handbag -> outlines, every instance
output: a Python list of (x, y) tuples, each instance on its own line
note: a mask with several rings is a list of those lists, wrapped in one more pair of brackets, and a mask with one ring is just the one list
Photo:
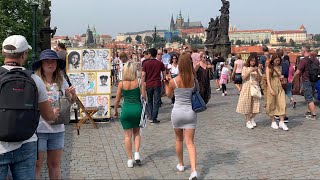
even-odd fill
[(207, 108), (205, 103), (198, 90), (196, 82), (196, 79), (194, 79), (194, 86), (191, 97), (191, 102), (193, 111), (197, 113), (205, 111)]
[(261, 99), (262, 96), (260, 86), (259, 88), (258, 84), (254, 84), (252, 81), (251, 74), (250, 77), (250, 81), (249, 79), (250, 85), (250, 92), (252, 97), (255, 98)]
[(148, 112), (147, 103), (142, 96), (140, 97), (141, 101), (142, 110), (139, 126), (141, 128), (145, 128), (147, 123), (148, 116)]
[(281, 85), (284, 90), (287, 88), (287, 84), (288, 82), (287, 78), (282, 78), (281, 80), (280, 76), (281, 77), (278, 72), (274, 69), (274, 70), (279, 78)]
[[(57, 120), (49, 124), (51, 125), (68, 124), (70, 121), (70, 112), (71, 104), (68, 98), (62, 95), (59, 98), (59, 104), (60, 114)], [(62, 94), (62, 92), (60, 89), (60, 94)]]
[(209, 80), (213, 80), (214, 78), (214, 74), (212, 69), (208, 69), (209, 72), (208, 73)]

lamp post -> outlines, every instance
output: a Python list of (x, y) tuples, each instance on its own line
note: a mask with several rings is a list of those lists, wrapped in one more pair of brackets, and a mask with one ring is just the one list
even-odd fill
[(33, 30), (32, 34), (33, 38), (32, 45), (32, 59), (31, 66), (37, 59), (37, 10), (39, 5), (38, 4), (33, 2), (34, 3), (31, 3), (32, 10), (33, 14)]

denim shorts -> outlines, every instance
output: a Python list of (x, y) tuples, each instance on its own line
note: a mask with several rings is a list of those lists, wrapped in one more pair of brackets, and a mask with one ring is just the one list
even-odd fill
[(24, 144), (19, 148), (13, 151), (2, 154), (0, 154), (0, 179), (6, 179), (10, 166), (11, 175), (13, 179), (21, 179), (28, 180), (28, 179), (32, 180), (36, 178), (35, 173), (36, 159), (37, 157), (36, 142), (29, 142)]
[(63, 150), (64, 146), (64, 132), (60, 132), (58, 133), (38, 133), (38, 151), (43, 152), (45, 152), (49, 150)]
[(318, 83), (314, 82), (304, 81), (303, 84), (304, 95), (305, 99), (308, 104), (314, 101), (314, 93), (316, 88), (316, 84)]

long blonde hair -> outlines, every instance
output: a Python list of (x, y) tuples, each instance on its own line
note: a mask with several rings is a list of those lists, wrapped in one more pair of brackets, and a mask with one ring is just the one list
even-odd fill
[[(53, 73), (53, 83), (57, 83), (57, 84), (59, 88), (60, 90), (63, 83), (63, 76), (61, 71), (59, 67), (57, 66), (56, 70)], [(48, 88), (48, 87), (50, 83), (48, 82), (44, 73), (44, 71), (42, 67), (42, 63), (39, 68), (35, 70), (35, 74), (39, 76), (45, 84), (47, 88)]]
[(134, 63), (130, 61), (126, 62), (124, 66), (123, 70), (122, 74), (123, 72), (123, 81), (132, 81), (136, 79), (137, 79), (137, 74), (136, 70), (137, 71), (136, 67)]
[(194, 77), (192, 63), (190, 59), (190, 55), (186, 53), (183, 53), (179, 58), (178, 65), (179, 75), (181, 78), (182, 82), (185, 87), (189, 87), (193, 86), (194, 82)]

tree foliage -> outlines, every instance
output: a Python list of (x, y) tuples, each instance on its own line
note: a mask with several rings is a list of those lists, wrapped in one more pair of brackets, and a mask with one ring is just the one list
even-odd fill
[(142, 37), (139, 35), (138, 34), (135, 38), (136, 42), (137, 41), (140, 45), (142, 41)]
[[(0, 42), (2, 43), (6, 37), (10, 36), (11, 35), (21, 35), (25, 36), (30, 45), (32, 44), (33, 18), (32, 8), (31, 5), (32, 1), (20, 0), (0, 0)], [(39, 32), (39, 30), (42, 26), (43, 22), (42, 24), (43, 16), (40, 9), (38, 9), (37, 12), (37, 19), (38, 23), (37, 32)], [(3, 57), (0, 57), (0, 61), (3, 62)], [(26, 64), (28, 64), (28, 60), (31, 60), (29, 59), (28, 59)]]
[(130, 36), (125, 39), (125, 40), (127, 43), (131, 43), (132, 42), (132, 38)]
[(320, 42), (320, 34), (316, 34), (315, 33), (314, 38), (316, 41)]

